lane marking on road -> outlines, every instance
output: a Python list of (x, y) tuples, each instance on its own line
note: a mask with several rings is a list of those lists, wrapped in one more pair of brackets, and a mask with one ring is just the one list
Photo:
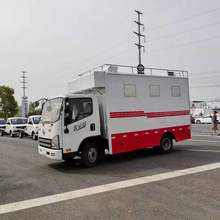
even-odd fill
[(220, 145), (220, 140), (215, 140), (217, 141), (211, 140), (203, 140), (196, 139), (188, 141), (191, 142), (201, 142), (214, 143), (219, 143)]
[(220, 137), (220, 136), (209, 134), (203, 134), (205, 135), (201, 134), (197, 134), (199, 135), (193, 134), (192, 137), (206, 137), (219, 139)]
[(199, 136), (204, 137), (202, 136), (207, 137), (212, 137), (211, 133), (209, 134), (192, 134), (192, 137), (201, 137)]
[(202, 152), (207, 152), (216, 153), (220, 153), (220, 150), (216, 150), (202, 149), (184, 149), (184, 151), (189, 151)]
[(151, 183), (160, 181), (174, 178), (203, 172), (212, 170), (220, 168), (220, 162), (214, 163), (190, 168), (163, 173), (150, 176), (141, 177), (113, 183), (96, 186), (78, 190), (47, 196), (28, 200), (12, 203), (0, 205), (0, 214), (10, 213), (13, 212), (36, 207), (52, 204), (60, 202), (84, 197), (112, 191), (136, 186)]

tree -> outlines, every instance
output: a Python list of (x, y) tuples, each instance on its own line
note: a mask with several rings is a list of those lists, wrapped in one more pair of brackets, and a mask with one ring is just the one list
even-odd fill
[(7, 118), (15, 116), (18, 112), (18, 104), (16, 100), (15, 101), (14, 93), (14, 89), (7, 86), (2, 85), (1, 87), (0, 85), (0, 118), (2, 118), (7, 119)]
[(35, 107), (34, 103), (30, 102), (29, 105), (29, 113), (28, 114), (29, 116), (34, 115), (40, 115), (41, 113), (41, 109)]

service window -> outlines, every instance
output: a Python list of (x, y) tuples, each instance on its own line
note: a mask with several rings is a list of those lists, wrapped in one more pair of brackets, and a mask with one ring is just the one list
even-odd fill
[(69, 99), (69, 101), (70, 115), (68, 116), (70, 119), (70, 123), (72, 123), (83, 119), (91, 115), (92, 115), (93, 111), (92, 100), (91, 98), (71, 98), (73, 99)]
[(160, 85), (150, 85), (149, 90), (150, 90), (149, 95), (150, 93), (150, 97), (160, 97)]
[(124, 97), (136, 97), (136, 85), (134, 84), (124, 84)]
[(181, 95), (181, 87), (179, 86), (171, 86), (171, 96), (174, 97), (180, 97)]

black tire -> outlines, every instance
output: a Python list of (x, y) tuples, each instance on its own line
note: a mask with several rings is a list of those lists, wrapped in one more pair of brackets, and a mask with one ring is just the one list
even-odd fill
[(4, 131), (0, 130), (0, 136), (3, 136), (3, 132)]
[(73, 163), (73, 158), (71, 157), (68, 157), (64, 158), (64, 160), (65, 164), (70, 165)]
[(159, 149), (160, 153), (164, 154), (167, 153), (171, 152), (173, 148), (173, 139), (168, 135), (164, 135), (161, 139)]
[(99, 152), (98, 148), (95, 143), (91, 142), (87, 142), (89, 143), (85, 143), (82, 149), (82, 161), (84, 166), (88, 168), (91, 167), (95, 166), (98, 163), (99, 159)]
[(198, 120), (197, 119), (196, 124), (201, 124), (201, 122), (202, 121)]

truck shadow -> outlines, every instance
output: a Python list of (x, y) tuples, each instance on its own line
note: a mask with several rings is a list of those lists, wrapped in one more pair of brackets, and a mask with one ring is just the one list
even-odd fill
[[(155, 170), (160, 169), (169, 170), (186, 168), (187, 164), (191, 167), (194, 166), (199, 165), (205, 161), (203, 160), (199, 161), (196, 157), (193, 157), (193, 153), (191, 153), (191, 156), (187, 156), (187, 152), (180, 149), (174, 149), (171, 153), (167, 154), (159, 154), (152, 149), (145, 149), (143, 150), (139, 150), (134, 152), (112, 156), (107, 156), (100, 161), (98, 165), (92, 168), (86, 168), (82, 165), (80, 160), (74, 160), (68, 164), (64, 162), (59, 163), (55, 163), (49, 164), (49, 167), (63, 173), (86, 174), (94, 174), (120, 176), (125, 176), (139, 172), (149, 170)], [(188, 161), (186, 161), (190, 159), (190, 165)]]

